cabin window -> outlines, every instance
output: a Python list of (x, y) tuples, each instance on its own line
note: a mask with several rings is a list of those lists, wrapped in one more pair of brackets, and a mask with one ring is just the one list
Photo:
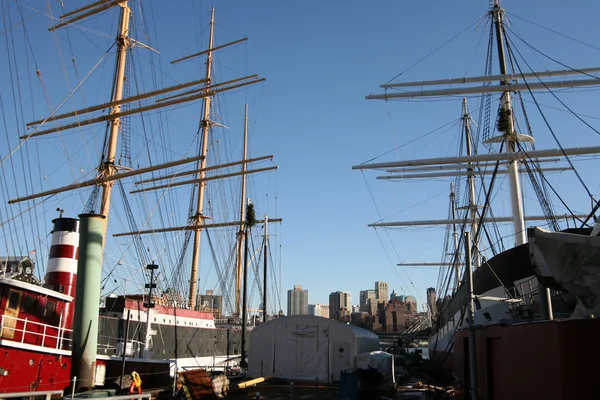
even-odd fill
[(21, 310), (26, 313), (29, 314), (34, 315), (36, 311), (37, 300), (35, 297), (28, 295), (24, 295), (22, 301), (22, 305)]
[(35, 315), (38, 317), (43, 318), (45, 315), (45, 300), (42, 298), (40, 298), (36, 303)]
[(12, 290), (9, 293), (9, 297), (7, 305), (8, 310), (9, 309), (18, 310), (21, 296), (21, 292)]
[(44, 319), (49, 322), (55, 322), (56, 318), (56, 302), (48, 300), (46, 304), (45, 313), (45, 317)]

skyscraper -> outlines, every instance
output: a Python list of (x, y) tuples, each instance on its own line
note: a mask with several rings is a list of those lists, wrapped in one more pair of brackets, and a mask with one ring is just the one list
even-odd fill
[(362, 290), (364, 291), (360, 291), (360, 301), (359, 305), (360, 307), (360, 311), (365, 312), (370, 312), (371, 308), (370, 304), (369, 299), (377, 299), (377, 292), (374, 290)]
[(350, 292), (339, 291), (333, 292), (329, 295), (329, 304), (330, 318), (337, 319), (350, 314), (352, 310), (352, 296)]
[(329, 318), (329, 306), (324, 304), (309, 304), (308, 307), (308, 314), (311, 315), (318, 316), (326, 318)]
[(308, 315), (308, 290), (302, 289), (301, 285), (295, 285), (293, 290), (288, 290), (288, 304), (287, 315)]
[(428, 312), (430, 312), (432, 317), (436, 317), (435, 316), (437, 312), (436, 301), (436, 292), (435, 288), (432, 288), (432, 287), (427, 289), (427, 298)]
[(389, 300), (388, 295), (388, 282), (376, 281), (375, 284), (376, 297), (379, 302), (386, 302), (386, 304)]

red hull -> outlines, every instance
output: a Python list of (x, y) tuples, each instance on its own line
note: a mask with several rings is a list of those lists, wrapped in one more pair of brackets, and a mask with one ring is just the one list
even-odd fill
[[(3, 346), (0, 350), (0, 367), (10, 373), (6, 376), (0, 376), (0, 393), (8, 393), (34, 391), (63, 390), (68, 387), (70, 383), (69, 378), (71, 366), (71, 356), (47, 354), (36, 351), (19, 349)], [(129, 374), (133, 371), (138, 372), (142, 378), (142, 387), (146, 389), (169, 386), (171, 383), (169, 362), (161, 362), (143, 361), (127, 358), (125, 374)], [(114, 387), (119, 381), (122, 365), (121, 359), (113, 360), (98, 360), (97, 364), (105, 365), (105, 384), (109, 387)]]
[(71, 363), (71, 357), (67, 356), (55, 355), (26, 350), (7, 347), (0, 347), (0, 367), (8, 371), (8, 376), (0, 376), (0, 393), (48, 390), (61, 390), (69, 385), (69, 378)]
[[(600, 345), (598, 341), (600, 334), (600, 318), (570, 320), (520, 324), (505, 326), (497, 325), (481, 327), (476, 330), (476, 350), (479, 400), (551, 399), (587, 399), (598, 398), (598, 389), (592, 384), (600, 374)], [(467, 331), (460, 331), (454, 335), (454, 352), (448, 356), (442, 366), (447, 375), (455, 374), (467, 388), (469, 380), (469, 351)], [(444, 360), (445, 354), (437, 351), (434, 356), (436, 360)]]

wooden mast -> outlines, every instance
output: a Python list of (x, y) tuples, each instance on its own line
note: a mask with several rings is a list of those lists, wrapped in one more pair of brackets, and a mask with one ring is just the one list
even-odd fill
[[(192, 262), (189, 291), (189, 297), (188, 304), (191, 309), (195, 309), (196, 303), (198, 270), (200, 251), (200, 246), (202, 229), (198, 228), (194, 230), (194, 238), (192, 250)], [(203, 118), (201, 122), (202, 131), (200, 156), (203, 157), (200, 163), (200, 168), (199, 179), (205, 178), (206, 158), (208, 150), (208, 139), (210, 128), (210, 117), (211, 97), (204, 97), (204, 107)], [(212, 8), (211, 13), (210, 29), (208, 51), (207, 50), (206, 72), (207, 88), (210, 84), (211, 78), (212, 59), (214, 30), (214, 8)], [(196, 226), (201, 226), (204, 206), (205, 189), (206, 183), (203, 181), (199, 181), (198, 196), (196, 206), (196, 212), (192, 219)]]
[[(237, 257), (236, 261), (235, 300), (235, 304), (234, 315), (239, 316), (240, 314), (241, 289), (242, 281), (242, 269), (244, 249), (245, 237), (244, 228), (245, 224), (246, 200), (246, 163), (242, 163), (241, 171), (242, 171), (241, 196), (240, 209), (240, 220), (239, 230), (237, 234), (237, 241), (236, 245)], [(243, 160), (246, 160), (247, 156), (248, 115), (248, 104), (245, 105), (244, 129), (243, 152)]]
[[(119, 33), (117, 40), (117, 59), (116, 74), (114, 84), (115, 89), (112, 98), (112, 102), (119, 102), (123, 97), (123, 88), (125, 76), (125, 72), (127, 51), (130, 42), (128, 37), (129, 27), (129, 21), (131, 14), (126, 0), (118, 4), (121, 8), (121, 17)], [(118, 136), (121, 123), (120, 117), (110, 121), (110, 129), (107, 153), (99, 171), (101, 176), (109, 177), (115, 174), (117, 169), (115, 163), (118, 140)], [(100, 209), (100, 214), (105, 216), (105, 223), (104, 232), (106, 233), (108, 219), (110, 208), (112, 189), (115, 182), (109, 181), (102, 184), (102, 195)], [(111, 114), (120, 112), (121, 104), (116, 104), (111, 109)]]

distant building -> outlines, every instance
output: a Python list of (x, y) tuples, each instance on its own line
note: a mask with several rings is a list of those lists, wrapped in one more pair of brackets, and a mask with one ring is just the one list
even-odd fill
[(212, 313), (215, 319), (219, 319), (222, 314), (222, 295), (214, 295), (213, 290), (206, 290), (206, 295), (199, 295), (197, 303), (200, 311)]
[(308, 307), (308, 315), (318, 316), (326, 318), (329, 318), (329, 305), (321, 304), (309, 304)]
[(405, 303), (412, 303), (414, 307), (415, 311), (417, 308), (417, 302), (414, 296), (410, 296), (396, 294), (395, 290), (393, 290), (389, 300), (392, 301), (396, 300)]
[(388, 300), (388, 282), (376, 281), (375, 284), (376, 297), (379, 302), (387, 302)]
[(350, 317), (350, 324), (358, 326), (365, 327), (369, 318), (371, 318), (368, 313), (364, 312), (353, 312)]
[(288, 290), (288, 304), (287, 315), (308, 315), (308, 290), (302, 289), (301, 285), (295, 285), (293, 290)]
[(374, 298), (371, 298), (367, 300), (367, 311), (370, 315), (374, 316), (377, 315), (378, 309), (378, 300)]
[(402, 332), (408, 328), (420, 318), (412, 302), (403, 302), (395, 298), (388, 303), (378, 303), (378, 315), (372, 325), (372, 330), (375, 332), (381, 331), (386, 332)]
[(334, 319), (338, 319), (350, 316), (352, 309), (352, 297), (350, 292), (337, 291), (330, 294), (329, 296), (329, 300), (330, 318)]
[(360, 310), (360, 306), (358, 305), (353, 305), (352, 308), (352, 313), (358, 313), (362, 312)]
[(360, 300), (359, 304), (361, 313), (362, 312), (371, 312), (369, 299), (373, 299), (377, 300), (377, 294), (376, 290), (362, 290), (364, 291), (360, 291)]
[(432, 288), (432, 287), (427, 289), (427, 297), (426, 295), (427, 301), (428, 311), (432, 317), (433, 319), (437, 313), (436, 298), (436, 292), (435, 288)]

